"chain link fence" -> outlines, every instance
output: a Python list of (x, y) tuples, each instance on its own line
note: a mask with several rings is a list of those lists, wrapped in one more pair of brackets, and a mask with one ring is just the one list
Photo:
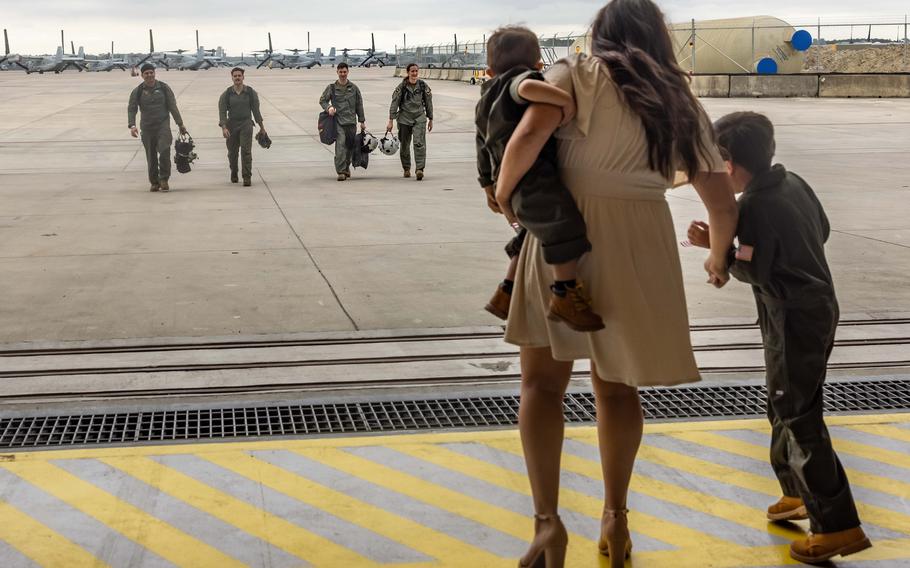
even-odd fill
[[(800, 20), (793, 24), (775, 18), (763, 17), (678, 23), (669, 25), (680, 65), (691, 73), (761, 73), (758, 64), (763, 60), (774, 60), (773, 72), (788, 73), (813, 72), (910, 72), (910, 18), (901, 16), (854, 19), (848, 22), (820, 18)], [(481, 70), (486, 68), (486, 37), (462, 42), (454, 42), (401, 47), (395, 49), (399, 68), (415, 62), (423, 68), (464, 69)], [(570, 54), (590, 50), (590, 36), (571, 32), (539, 36), (544, 63), (548, 65)]]

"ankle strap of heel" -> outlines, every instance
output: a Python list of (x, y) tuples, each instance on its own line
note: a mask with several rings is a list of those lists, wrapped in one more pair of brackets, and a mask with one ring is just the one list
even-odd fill
[(617, 509), (607, 509), (605, 508), (602, 515), (611, 517), (615, 519), (616, 518), (622, 517), (627, 515), (629, 511), (627, 508)]
[(541, 521), (560, 520), (559, 514), (535, 514), (534, 517), (536, 520)]

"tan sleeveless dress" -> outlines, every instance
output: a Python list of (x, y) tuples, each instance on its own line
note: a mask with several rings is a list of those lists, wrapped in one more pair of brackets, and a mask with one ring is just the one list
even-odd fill
[[(701, 380), (691, 347), (687, 309), (676, 236), (665, 192), (673, 182), (648, 168), (646, 136), (639, 118), (625, 105), (605, 66), (596, 59), (581, 54), (556, 63), (546, 74), (547, 80), (573, 95), (578, 109), (576, 120), (558, 132), (560, 172), (584, 216), (593, 250), (580, 261), (579, 276), (592, 296), (594, 309), (604, 318), (606, 329), (595, 333), (579, 333), (546, 318), (553, 272), (543, 259), (539, 242), (529, 235), (521, 252), (505, 338), (511, 344), (532, 347), (550, 347), (555, 360), (591, 359), (601, 379), (636, 386), (671, 385)], [(727, 171), (717, 149), (709, 140), (710, 155), (702, 171)], [(707, 120), (702, 135), (709, 136)]]

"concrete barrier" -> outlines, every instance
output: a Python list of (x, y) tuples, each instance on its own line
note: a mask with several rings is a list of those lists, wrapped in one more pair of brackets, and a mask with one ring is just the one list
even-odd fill
[(692, 77), (691, 86), (693, 93), (698, 97), (710, 97), (725, 98), (730, 96), (730, 75), (697, 75)]
[(432, 79), (440, 79), (442, 74), (442, 70), (440, 69), (431, 69), (430, 72), (429, 78)]
[(428, 79), (430, 75), (430, 70), (428, 69), (420, 69), (419, 72), (419, 78), (426, 79)]
[(449, 69), (447, 76), (447, 80), (454, 81), (460, 81), (464, 73), (464, 71), (460, 69)]
[(822, 75), (819, 80), (819, 97), (866, 98), (905, 98), (910, 97), (910, 75), (894, 75)]
[(762, 97), (777, 98), (800, 97), (819, 97), (819, 79), (817, 75), (730, 75), (730, 97)]

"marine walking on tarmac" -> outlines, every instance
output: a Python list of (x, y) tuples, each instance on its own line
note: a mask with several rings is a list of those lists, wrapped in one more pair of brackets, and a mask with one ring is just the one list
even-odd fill
[[(170, 117), (172, 115), (182, 135), (187, 133), (184, 123), (177, 107), (175, 95), (170, 87), (163, 82), (156, 80), (155, 67), (147, 62), (141, 68), (143, 82), (131, 92), (128, 105), (128, 126), (133, 137), (141, 137), (145, 149), (150, 187), (150, 191), (168, 191), (171, 168), (170, 148), (173, 138), (170, 126)], [(137, 111), (141, 111), (141, 119), (138, 129), (136, 123)]]
[(257, 138), (262, 137), (265, 133), (258, 95), (254, 89), (244, 83), (244, 69), (235, 66), (231, 71), (233, 85), (227, 88), (220, 97), (218, 102), (219, 116), (219, 125), (226, 140), (231, 182), (238, 183), (238, 152), (240, 157), (243, 186), (251, 186), (252, 168), (252, 147), (254, 120), (259, 126), (260, 130)]
[(409, 179), (411, 170), (411, 144), (413, 140), (416, 179), (423, 180), (426, 163), (426, 134), (433, 129), (433, 115), (432, 92), (428, 84), (419, 78), (419, 67), (415, 62), (406, 67), (407, 76), (396, 88), (392, 95), (387, 132), (392, 132), (394, 120), (398, 122), (398, 136), (400, 143), (400, 154), (404, 177)]
[(348, 65), (343, 62), (337, 65), (336, 69), (338, 80), (327, 86), (319, 100), (320, 106), (330, 115), (334, 117), (336, 125), (335, 156), (334, 162), (338, 181), (344, 181), (351, 177), (351, 162), (356, 132), (357, 122), (362, 132), (366, 128), (362, 93), (357, 86), (348, 79), (349, 69)]

